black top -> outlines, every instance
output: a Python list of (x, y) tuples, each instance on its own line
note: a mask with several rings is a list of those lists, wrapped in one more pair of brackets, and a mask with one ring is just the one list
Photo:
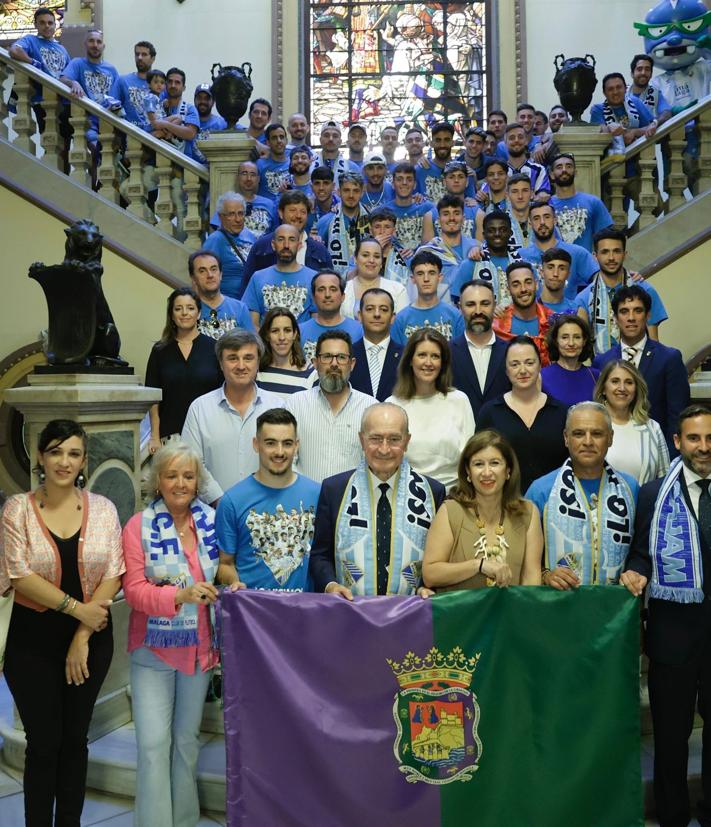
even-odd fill
[(189, 406), (196, 398), (217, 388), (223, 383), (224, 379), (215, 354), (215, 340), (203, 334), (199, 334), (193, 341), (192, 349), (186, 360), (175, 340), (163, 347), (153, 346), (146, 369), (145, 386), (162, 389), (163, 397), (159, 404), (160, 438), (181, 433)]
[(518, 458), (521, 474), (521, 491), (525, 492), (533, 481), (562, 465), (568, 457), (563, 435), (568, 406), (548, 395), (545, 405), (539, 410), (530, 429), (524, 423), (517, 413), (509, 407), (502, 396), (487, 402), (482, 406), (476, 421), (476, 431), (492, 428), (501, 433), (511, 444)]
[[(51, 609), (42, 612), (23, 606), (16, 602), (13, 607), (10, 628), (8, 632), (8, 649), (16, 647), (50, 656), (63, 661), (79, 622), (69, 614), (56, 612)], [(59, 554), (61, 565), (61, 575), (60, 590), (68, 594), (79, 601), (84, 601), (78, 566), (78, 543), (80, 535), (79, 529), (71, 538), (61, 538), (50, 532)]]

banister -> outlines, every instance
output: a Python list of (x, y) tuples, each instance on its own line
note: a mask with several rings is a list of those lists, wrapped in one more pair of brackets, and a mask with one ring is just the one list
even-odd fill
[(6, 49), (0, 47), (0, 63), (4, 63), (15, 72), (25, 74), (34, 82), (79, 106), (90, 114), (96, 116), (127, 136), (135, 138), (148, 149), (189, 171), (205, 182), (209, 182), (209, 174), (207, 168), (175, 149), (165, 142), (157, 139), (128, 121), (115, 115), (86, 97), (80, 98), (74, 96), (64, 84), (29, 64), (14, 60)]
[(685, 126), (688, 122), (695, 119), (701, 114), (711, 109), (711, 95), (707, 95), (697, 102), (694, 106), (687, 108), (673, 116), (662, 124), (651, 138), (642, 136), (626, 147), (624, 152), (607, 156), (600, 164), (601, 175), (607, 173), (614, 167), (637, 157), (643, 149), (653, 143), (657, 143), (669, 135), (681, 126)]

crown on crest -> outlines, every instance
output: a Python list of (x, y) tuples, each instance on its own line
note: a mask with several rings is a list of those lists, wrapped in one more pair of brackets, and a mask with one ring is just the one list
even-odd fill
[(465, 655), (461, 647), (457, 646), (448, 653), (443, 653), (436, 647), (432, 647), (423, 658), (411, 652), (407, 652), (402, 662), (386, 659), (402, 688), (409, 687), (432, 681), (441, 681), (458, 684), (466, 688), (471, 684), (472, 676), (477, 667), (481, 655), (478, 653), (470, 658)]

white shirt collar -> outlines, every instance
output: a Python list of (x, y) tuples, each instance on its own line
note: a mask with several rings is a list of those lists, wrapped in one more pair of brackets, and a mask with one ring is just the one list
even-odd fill
[(387, 350), (390, 342), (390, 335), (384, 339), (379, 343), (375, 343), (363, 336), (363, 341), (366, 352), (368, 351), (370, 347), (381, 346), (383, 350)]
[(482, 349), (486, 347), (490, 347), (494, 345), (496, 341), (496, 337), (494, 332), (492, 329), (489, 340), (485, 344), (481, 346), (477, 345), (471, 341), (469, 337), (465, 333), (465, 337), (470, 348)]

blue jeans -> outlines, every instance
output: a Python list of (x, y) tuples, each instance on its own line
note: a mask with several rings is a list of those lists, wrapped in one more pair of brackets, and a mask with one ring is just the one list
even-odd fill
[(195, 827), (200, 817), (196, 775), (196, 768), (199, 752), (199, 733), (205, 699), (211, 671), (188, 675), (182, 673), (160, 659), (144, 646), (131, 652), (131, 669), (132, 705), (137, 745), (136, 793), (134, 823), (138, 827)]

